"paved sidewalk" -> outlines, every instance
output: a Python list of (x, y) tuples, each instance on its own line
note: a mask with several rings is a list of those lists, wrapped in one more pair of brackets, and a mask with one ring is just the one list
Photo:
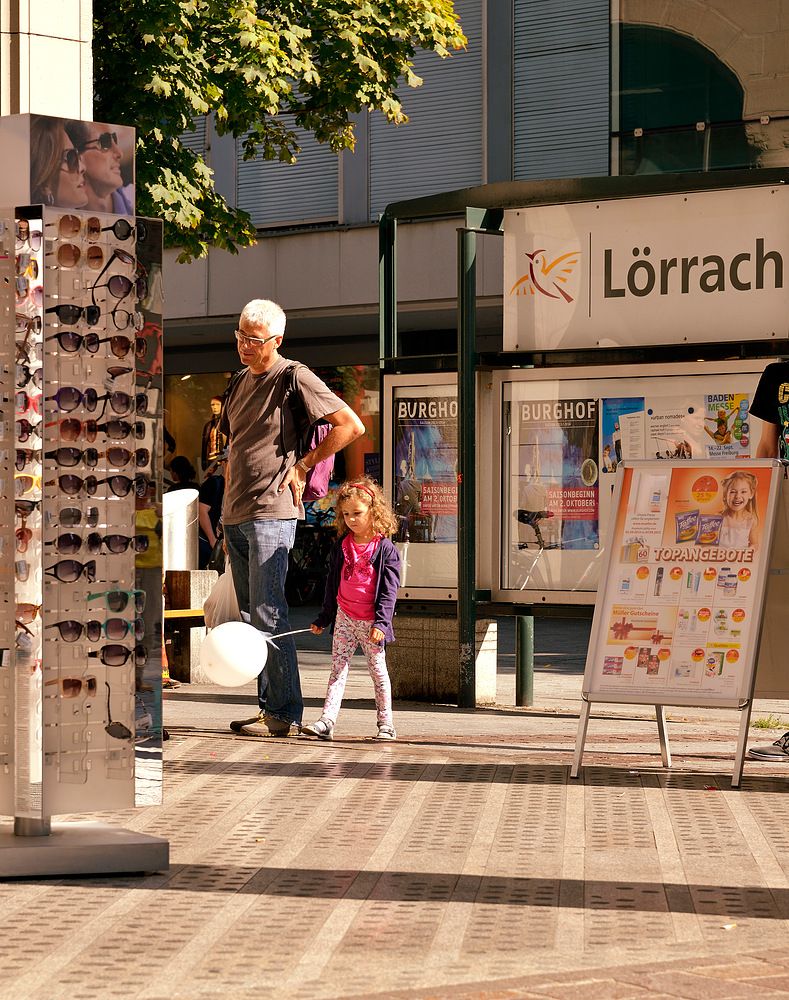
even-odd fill
[[(166, 777), (164, 806), (95, 817), (171, 840), (171, 869), (154, 875), (0, 882), (0, 997), (18, 1000), (139, 1000), (239, 998), (473, 1000), (538, 997), (580, 1000), (789, 998), (789, 767), (747, 762), (741, 790), (729, 788), (738, 713), (679, 710), (668, 721), (675, 766), (661, 768), (655, 720), (643, 706), (594, 708), (583, 772), (577, 782), (569, 779), (588, 624), (536, 622), (535, 707), (514, 708), (513, 646), (505, 626), (501, 646), (499, 707), (479, 711), (396, 703), (397, 744), (377, 744), (371, 686), (363, 665), (354, 666), (334, 742), (236, 737), (227, 726), (254, 706), (254, 689), (183, 688), (166, 693)], [(319, 716), (327, 675), (328, 639), (299, 636), (308, 721)], [(758, 704), (753, 716), (780, 715), (789, 729), (789, 703)]]

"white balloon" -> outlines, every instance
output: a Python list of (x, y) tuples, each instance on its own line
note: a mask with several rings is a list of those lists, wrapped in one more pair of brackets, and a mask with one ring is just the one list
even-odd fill
[(234, 687), (248, 683), (257, 677), (266, 664), (268, 644), (264, 635), (250, 624), (232, 621), (221, 624), (210, 630), (203, 642), (200, 651), (200, 666), (212, 682), (223, 686)]

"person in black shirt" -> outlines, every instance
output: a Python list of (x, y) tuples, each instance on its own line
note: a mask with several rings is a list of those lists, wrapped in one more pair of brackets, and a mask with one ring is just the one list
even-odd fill
[[(757, 458), (780, 458), (789, 459), (789, 362), (783, 361), (770, 364), (762, 374), (751, 406), (751, 414), (763, 420), (762, 431), (756, 454)], [(756, 745), (749, 748), (748, 753), (751, 758), (772, 761), (789, 761), (789, 730), (773, 743)]]

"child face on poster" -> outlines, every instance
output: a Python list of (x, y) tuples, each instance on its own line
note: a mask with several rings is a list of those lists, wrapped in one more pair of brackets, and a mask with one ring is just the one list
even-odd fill
[(758, 531), (759, 519), (757, 501), (757, 492), (758, 482), (753, 473), (743, 470), (737, 470), (724, 479), (721, 486), (724, 519), (721, 532), (721, 542), (736, 547), (749, 546), (757, 549), (759, 542)]
[(751, 473), (743, 472), (735, 472), (726, 478), (722, 485), (724, 504), (724, 514), (733, 520), (744, 520), (755, 513), (756, 503), (756, 481)]

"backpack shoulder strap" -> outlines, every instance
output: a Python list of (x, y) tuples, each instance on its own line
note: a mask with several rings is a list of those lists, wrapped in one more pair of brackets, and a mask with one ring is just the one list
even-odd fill
[(237, 371), (231, 376), (225, 389), (222, 395), (222, 405), (220, 413), (219, 431), (227, 437), (229, 433), (229, 429), (226, 411), (226, 405), (238, 383), (243, 376), (249, 369), (246, 367)]

